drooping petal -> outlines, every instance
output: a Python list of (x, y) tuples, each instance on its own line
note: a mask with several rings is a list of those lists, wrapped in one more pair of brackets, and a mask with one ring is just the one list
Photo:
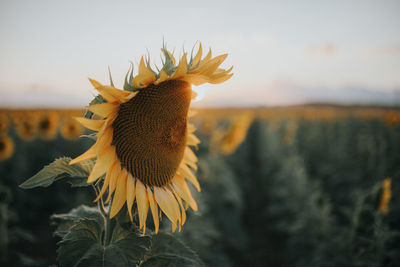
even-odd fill
[(181, 221), (181, 225), (183, 225), (186, 221), (186, 212), (182, 202), (181, 198), (174, 188), (172, 186), (171, 188), (172, 190), (174, 195), (178, 202), (181, 209), (181, 214), (182, 216)]
[(110, 212), (110, 218), (112, 218), (118, 213), (125, 203), (126, 199), (126, 184), (127, 174), (126, 174), (118, 178), (116, 189), (113, 200)]
[(132, 207), (134, 202), (135, 196), (135, 183), (134, 179), (130, 173), (129, 173), (127, 177), (126, 195), (127, 199), (127, 205), (128, 211), (130, 218), (131, 221), (133, 221), (132, 212)]
[(159, 222), (158, 207), (155, 199), (151, 189), (148, 186), (147, 191), (147, 195), (149, 202), (152, 214), (153, 220), (155, 227), (155, 232), (157, 235), (159, 228)]
[(75, 119), (85, 127), (91, 130), (96, 131), (100, 131), (100, 130), (104, 125), (105, 121), (103, 120), (95, 120), (79, 117), (75, 117)]
[(178, 173), (179, 173), (184, 177), (188, 179), (195, 187), (200, 193), (201, 190), (200, 185), (196, 178), (189, 168), (185, 163), (181, 163), (180, 167), (179, 165)]
[(94, 202), (97, 202), (104, 194), (107, 188), (109, 187), (111, 179), (116, 181), (116, 176), (119, 174), (116, 172), (117, 168), (115, 168), (116, 164), (118, 164), (118, 161), (114, 161), (111, 166), (109, 170), (107, 172), (102, 188)]
[(87, 109), (97, 115), (103, 118), (109, 117), (112, 113), (114, 113), (118, 111), (119, 105), (110, 103), (103, 103), (99, 104), (96, 104), (88, 106)]
[(107, 203), (110, 201), (111, 197), (115, 190), (117, 183), (118, 180), (120, 176), (126, 175), (126, 169), (121, 169), (121, 166), (119, 160), (115, 161), (110, 170), (111, 172), (109, 187), (108, 196), (106, 201), (104, 202)]
[(89, 183), (93, 182), (99, 178), (101, 176), (107, 172), (114, 161), (115, 159), (115, 150), (113, 150), (110, 146), (108, 150), (107, 150), (102, 154), (98, 156), (96, 163), (93, 168), (88, 178), (87, 183)]
[(173, 201), (177, 202), (176, 201), (171, 194), (171, 193), (163, 188), (158, 187), (154, 187), (154, 195), (158, 205), (159, 205), (161, 209), (171, 222), (172, 227), (172, 231), (174, 232), (176, 228), (176, 224), (178, 220), (179, 219), (175, 216), (177, 215), (175, 211)]
[(195, 170), (197, 170), (197, 166), (196, 163), (198, 159), (197, 158), (193, 151), (188, 147), (186, 147), (185, 150), (184, 155), (184, 159), (185, 163), (186, 163)]
[(69, 162), (69, 165), (75, 164), (80, 162), (95, 158), (97, 156), (96, 152), (97, 148), (95, 143), (94, 145), (81, 155), (74, 159)]
[(142, 229), (143, 227), (143, 233), (145, 233), (146, 227), (146, 222), (148, 210), (148, 204), (149, 206), (148, 200), (146, 194), (146, 189), (142, 182), (141, 183), (139, 179), (137, 179), (136, 186), (136, 197), (138, 210), (139, 218), (139, 223), (140, 227), (138, 228)]
[(183, 177), (181, 177), (178, 175), (176, 175), (172, 182), (172, 185), (181, 198), (185, 200), (185, 202), (189, 204), (191, 208), (195, 211), (198, 209), (197, 204), (193, 198), (191, 194), (188, 186)]

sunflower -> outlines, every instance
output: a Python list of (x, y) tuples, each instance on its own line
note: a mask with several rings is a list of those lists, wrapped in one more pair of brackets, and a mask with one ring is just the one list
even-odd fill
[(95, 120), (84, 118), (76, 118), (86, 128), (97, 131), (97, 141), (89, 150), (70, 162), (72, 164), (94, 158), (98, 158), (86, 182), (92, 183), (104, 176), (103, 186), (96, 200), (97, 202), (108, 189), (107, 203), (113, 197), (110, 212), (110, 218), (114, 217), (126, 203), (129, 215), (132, 221), (132, 207), (136, 199), (140, 227), (145, 234), (147, 214), (150, 206), (156, 234), (159, 228), (159, 207), (171, 222), (173, 232), (184, 224), (186, 219), (185, 210), (190, 206), (193, 210), (197, 210), (197, 205), (191, 194), (186, 180), (190, 181), (200, 192), (200, 186), (192, 170), (197, 170), (197, 158), (189, 146), (195, 146), (200, 142), (194, 134), (195, 127), (187, 121), (191, 99), (196, 96), (190, 85), (200, 85), (207, 82), (214, 84), (224, 82), (233, 75), (229, 70), (218, 68), (228, 55), (225, 54), (212, 58), (211, 51), (203, 58), (200, 44), (197, 54), (187, 62), (187, 55), (185, 52), (177, 66), (173, 55), (165, 49), (161, 49), (165, 59), (161, 70), (157, 73), (152, 70), (148, 61), (141, 58), (137, 75), (133, 77), (131, 69), (129, 81), (125, 78), (124, 91), (111, 86), (105, 86), (94, 80), (88, 79), (107, 103), (89, 105), (86, 109), (102, 119)]
[(8, 115), (6, 111), (1, 111), (0, 114), (0, 133), (6, 133), (8, 131), (9, 127), (9, 120)]
[(81, 134), (82, 136), (83, 131), (82, 127), (77, 121), (69, 117), (65, 119), (64, 120), (60, 128), (60, 132), (63, 138), (69, 140), (74, 140), (78, 139)]
[(14, 143), (12, 139), (9, 136), (5, 135), (1, 135), (0, 138), (0, 161), (2, 161), (10, 158), (12, 155), (14, 151)]
[(37, 131), (37, 125), (36, 120), (37, 122), (37, 117), (38, 116), (25, 114), (26, 115), (24, 115), (20, 117), (18, 115), (18, 119), (15, 122), (16, 126), (15, 124), (16, 131), (20, 138), (24, 140), (29, 141), (35, 138)]
[(57, 133), (59, 117), (57, 113), (53, 111), (54, 112), (46, 112), (42, 114), (41, 115), (38, 121), (38, 130), (39, 134), (42, 138), (50, 140), (54, 139)]
[(382, 190), (381, 197), (378, 209), (384, 213), (386, 216), (389, 212), (389, 205), (391, 197), (392, 197), (391, 184), (392, 181), (391, 178), (386, 178), (382, 183)]
[(218, 131), (215, 132), (216, 136), (212, 136), (213, 141), (221, 139), (220, 147), (219, 148), (221, 153), (225, 155), (231, 154), (242, 144), (246, 137), (248, 131), (254, 119), (252, 114), (246, 113), (240, 116), (236, 117), (233, 122), (230, 126), (226, 133), (224, 133), (219, 136)]

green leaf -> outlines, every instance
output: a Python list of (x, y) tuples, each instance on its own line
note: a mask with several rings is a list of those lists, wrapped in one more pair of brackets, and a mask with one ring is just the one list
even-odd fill
[(184, 267), (188, 267), (205, 266), (201, 260), (196, 253), (175, 237), (170, 234), (164, 233), (160, 233), (152, 236), (152, 245), (151, 249), (145, 256), (145, 261), (140, 264), (141, 267)]
[(54, 233), (56, 236), (63, 237), (67, 234), (69, 230), (75, 223), (81, 219), (90, 219), (96, 221), (100, 225), (104, 224), (103, 218), (97, 207), (91, 207), (84, 205), (82, 205), (77, 208), (73, 209), (68, 213), (64, 214), (53, 214), (50, 218), (52, 225), (56, 225), (57, 227)]
[(58, 250), (58, 258), (60, 265), (65, 267), (74, 266), (96, 267), (100, 266), (109, 267), (121, 267), (136, 266), (138, 262), (142, 259), (150, 246), (150, 238), (146, 236), (141, 237), (136, 228), (132, 227), (130, 229), (116, 224), (112, 233), (110, 244), (104, 245), (102, 239), (104, 227), (95, 220), (89, 219), (81, 219), (74, 225), (70, 229), (62, 241), (59, 242), (60, 247)]
[(20, 185), (21, 188), (26, 189), (34, 188), (39, 186), (43, 187), (47, 187), (52, 184), (56, 180), (63, 178), (69, 178), (66, 180), (74, 186), (87, 186), (86, 180), (90, 173), (94, 165), (94, 161), (90, 160), (72, 165), (68, 165), (72, 158), (67, 157), (63, 157), (55, 160), (54, 162), (46, 166), (40, 171), (35, 175)]

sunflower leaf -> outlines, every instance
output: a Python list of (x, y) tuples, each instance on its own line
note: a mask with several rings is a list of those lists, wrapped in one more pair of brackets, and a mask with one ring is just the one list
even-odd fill
[(20, 185), (21, 188), (25, 189), (29, 189), (37, 187), (47, 187), (53, 183), (53, 182), (62, 178), (67, 178), (67, 181), (71, 183), (73, 187), (74, 186), (87, 186), (86, 180), (89, 175), (94, 164), (93, 160), (83, 162), (72, 165), (68, 165), (72, 158), (66, 157), (61, 158), (57, 159), (52, 163), (46, 166), (40, 171), (35, 175)]
[(54, 233), (55, 236), (64, 237), (68, 232), (71, 227), (79, 220), (83, 218), (88, 219), (95, 220), (99, 225), (103, 225), (103, 218), (97, 207), (91, 207), (84, 205), (78, 207), (73, 209), (69, 213), (61, 214), (53, 214), (50, 218), (51, 224), (57, 227)]
[(109, 244), (104, 244), (102, 238), (103, 238), (104, 224), (100, 223), (94, 219), (81, 218), (73, 225), (64, 236), (63, 240), (59, 242), (58, 256), (58, 260), (61, 266), (102, 266), (106, 267), (110, 266), (136, 266), (138, 262), (142, 259), (150, 246), (150, 238), (146, 236), (141, 237), (136, 228), (132, 227), (129, 229), (116, 224), (113, 230)]
[(145, 260), (138, 266), (143, 267), (158, 267), (165, 266), (174, 267), (205, 266), (204, 264), (197, 254), (183, 243), (171, 234), (164, 233), (160, 233), (152, 236), (152, 244), (151, 249), (145, 256)]

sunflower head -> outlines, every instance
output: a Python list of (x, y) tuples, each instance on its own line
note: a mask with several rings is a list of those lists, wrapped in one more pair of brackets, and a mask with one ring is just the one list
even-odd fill
[(128, 71), (125, 80), (124, 91), (114, 87), (112, 81), (110, 86), (103, 85), (94, 80), (89, 80), (100, 93), (102, 103), (91, 105), (87, 108), (90, 113), (96, 115), (98, 119), (84, 118), (76, 118), (87, 128), (97, 132), (97, 141), (89, 150), (70, 162), (72, 164), (96, 157), (96, 163), (88, 179), (89, 184), (101, 178), (103, 186), (97, 200), (108, 190), (108, 202), (112, 198), (110, 217), (115, 216), (126, 203), (131, 220), (134, 201), (137, 205), (140, 226), (145, 232), (147, 215), (150, 207), (156, 233), (159, 229), (159, 207), (171, 222), (173, 231), (183, 225), (186, 219), (185, 209), (189, 206), (197, 211), (197, 205), (192, 196), (187, 183), (188, 179), (200, 192), (200, 186), (193, 172), (197, 167), (197, 158), (189, 146), (195, 146), (200, 142), (193, 133), (195, 129), (188, 121), (189, 108), (191, 100), (195, 95), (191, 86), (206, 83), (220, 83), (232, 77), (230, 70), (218, 68), (228, 55), (223, 55), (212, 58), (211, 51), (203, 58), (201, 44), (198, 51), (188, 62), (186, 52), (177, 64), (172, 54), (163, 47), (162, 52), (165, 59), (159, 71), (155, 72), (150, 66), (149, 59), (141, 58), (137, 75), (133, 77), (133, 70)]
[(5, 135), (0, 135), (0, 161), (2, 161), (10, 158), (12, 155), (14, 151), (14, 143), (12, 139), (9, 136)]
[(16, 131), (20, 138), (26, 141), (30, 141), (35, 138), (35, 137), (37, 133), (37, 116), (33, 115), (33, 113), (31, 114), (27, 114), (20, 116), (19, 114), (16, 118), (16, 126), (15, 124)]
[(7, 113), (2, 111), (1, 113), (0, 111), (0, 133), (6, 133), (8, 131), (9, 127), (9, 120), (8, 115)]
[(54, 139), (57, 133), (59, 117), (57, 113), (55, 112), (46, 112), (39, 115), (38, 124), (37, 126), (39, 135), (44, 139), (48, 139), (49, 140)]

